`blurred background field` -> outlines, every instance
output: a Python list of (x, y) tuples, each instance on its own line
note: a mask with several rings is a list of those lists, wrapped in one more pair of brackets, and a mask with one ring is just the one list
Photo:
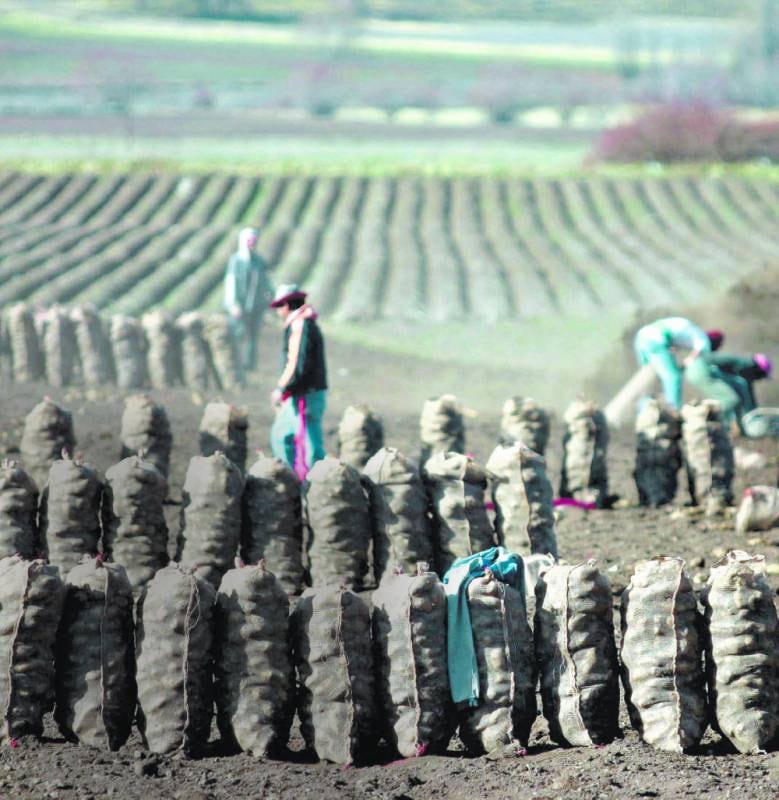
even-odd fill
[(643, 314), (712, 304), (735, 282), (779, 258), (779, 0), (655, 2), (550, 2), (359, 0), (133, 0), (50, 2), (4, 2), (0, 23), (0, 303), (94, 302), (107, 313), (141, 314), (153, 308), (219, 310), (223, 269), (241, 225), (255, 225), (277, 281), (298, 280), (311, 290), (332, 339), (379, 353), (413, 354), (432, 363), (520, 370), (525, 386), (549, 403), (565, 403), (595, 365)]

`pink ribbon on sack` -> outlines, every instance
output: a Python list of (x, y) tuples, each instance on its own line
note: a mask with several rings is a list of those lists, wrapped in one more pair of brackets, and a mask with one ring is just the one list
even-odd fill
[(574, 498), (556, 498), (553, 502), (554, 507), (560, 507), (562, 506), (573, 507), (585, 510), (595, 510), (597, 507), (596, 503), (578, 500)]
[(306, 403), (305, 396), (303, 395), (297, 398), (297, 406), (299, 421), (298, 429), (294, 438), (295, 449), (294, 468), (295, 473), (301, 482), (306, 478), (308, 472), (306, 446), (307, 431), (306, 424)]

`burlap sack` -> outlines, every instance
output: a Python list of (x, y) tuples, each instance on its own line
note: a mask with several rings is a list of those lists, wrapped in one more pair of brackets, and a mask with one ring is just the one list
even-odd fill
[(190, 461), (183, 488), (183, 500), (176, 561), (184, 568), (195, 568), (196, 574), (218, 588), (223, 575), (233, 564), (238, 551), (241, 532), (241, 497), (243, 489), (243, 478), (240, 471), (223, 453), (217, 452), (210, 456), (195, 456)]
[(716, 401), (704, 400), (683, 406), (681, 413), (683, 422), (682, 427), (685, 460), (687, 467), (690, 494), (693, 502), (704, 506), (706, 514), (717, 514), (733, 503), (732, 483), (734, 474), (734, 457), (729, 433), (722, 419), (719, 405)]
[(577, 400), (569, 406), (564, 415), (566, 427), (563, 439), (563, 457), (560, 488), (560, 497), (572, 497), (583, 502), (592, 502), (601, 507), (608, 497), (607, 451), (609, 439), (609, 433), (606, 419), (598, 407), (591, 401)]
[(14, 381), (12, 354), (10, 343), (6, 319), (4, 314), (0, 313), (0, 380), (7, 384)]
[(8, 340), (13, 367), (14, 381), (19, 382), (27, 382), (39, 380), (44, 377), (44, 363), (43, 356), (31, 309), (25, 303), (18, 303), (9, 309), (6, 316), (6, 324)]
[(183, 383), (188, 387), (202, 392), (209, 388), (209, 377), (212, 370), (210, 348), (204, 337), (205, 318), (202, 313), (195, 311), (184, 313), (177, 318), (176, 325), (179, 333), (181, 352), (181, 369)]
[(539, 672), (544, 714), (549, 724), (551, 738), (562, 745), (587, 746), (609, 743), (617, 735), (619, 708), (619, 676), (614, 631), (611, 589), (607, 579), (598, 570), (594, 561), (573, 566), (554, 565), (541, 575), (536, 586), (536, 605), (534, 631), (535, 650)]
[(215, 375), (219, 388), (226, 390), (234, 390), (241, 387), (244, 379), (235, 338), (232, 334), (227, 317), (223, 314), (211, 314), (206, 318), (203, 333), (211, 354), (211, 358)]
[(148, 394), (139, 394), (126, 397), (121, 421), (120, 432), (121, 450), (119, 457), (123, 459), (142, 451), (145, 459), (151, 462), (166, 479), (169, 474), (170, 458), (172, 447), (172, 433), (167, 413), (164, 406), (155, 402)]
[(424, 403), (420, 419), (420, 434), (422, 445), (420, 463), (425, 463), (432, 455), (442, 452), (465, 453), (465, 428), (462, 410), (455, 396), (446, 394), (439, 397), (429, 399)]
[(767, 530), (779, 524), (779, 488), (770, 486), (752, 486), (744, 490), (741, 503), (736, 514), (735, 523), (736, 532), (740, 534), (754, 530)]
[(377, 737), (376, 724), (370, 614), (366, 603), (355, 593), (339, 587), (324, 587), (305, 591), (293, 614), (294, 660), (297, 672), (298, 690), (298, 711), (302, 735), (307, 747), (321, 759), (344, 764), (359, 762), (372, 747)]
[(654, 507), (670, 503), (674, 500), (677, 489), (677, 475), (682, 463), (682, 457), (680, 444), (681, 434), (681, 421), (677, 412), (665, 406), (655, 399), (648, 399), (636, 418), (637, 447), (634, 477), (638, 491), (640, 505)]
[(79, 460), (65, 458), (54, 462), (50, 470), (48, 482), (41, 495), (39, 520), (40, 524), (40, 541), (42, 549), (47, 552), (49, 561), (60, 568), (62, 574), (67, 575), (84, 557), (97, 555), (101, 535), (100, 510), (103, 492), (103, 483), (95, 469)]
[(181, 368), (181, 349), (180, 340), (173, 316), (169, 312), (158, 310), (144, 314), (142, 318), (142, 324), (148, 345), (147, 360), (148, 375), (151, 385), (156, 388), (168, 388), (182, 383)]
[(56, 705), (54, 717), (62, 734), (68, 739), (93, 746), (117, 750), (128, 740), (135, 714), (136, 701), (134, 642), (133, 597), (129, 581), (123, 567), (117, 564), (104, 563), (101, 559), (89, 559), (77, 566), (68, 573), (66, 581), (67, 595), (57, 641), (56, 670)]
[(54, 658), (56, 637), (65, 598), (65, 589), (57, 568), (41, 560), (27, 561), (17, 555), (0, 560), (0, 715), (0, 740), (14, 740), (26, 735), (42, 736), (44, 714), (50, 709), (54, 691)]
[(340, 421), (337, 434), (338, 448), (338, 456), (341, 461), (361, 471), (372, 456), (384, 445), (384, 434), (382, 421), (376, 413), (364, 403), (347, 407)]
[(362, 588), (368, 569), (368, 555), (371, 538), (371, 528), (368, 504), (358, 471), (330, 456), (315, 463), (309, 473), (304, 498), (306, 516), (310, 531), (308, 554), (311, 582), (314, 587), (336, 584), (356, 589)]
[(78, 357), (75, 329), (69, 313), (65, 308), (55, 305), (48, 309), (45, 315), (44, 330), (42, 338), (42, 346), (44, 357), (46, 381), (52, 386), (61, 387), (67, 386), (73, 383), (75, 369)]
[(682, 559), (661, 557), (637, 563), (630, 582), (621, 598), (621, 647), (622, 679), (631, 722), (643, 741), (660, 749), (680, 753), (698, 744), (707, 726), (707, 712), (700, 632), (702, 622), (695, 596)]
[(536, 607), (536, 597), (535, 590), (541, 576), (546, 570), (555, 565), (556, 561), (551, 555), (538, 553), (522, 556), (525, 591), (525, 596), (528, 619), (531, 623), (534, 619)]
[(524, 398), (517, 395), (506, 400), (503, 406), (500, 427), (499, 443), (511, 445), (518, 440), (540, 455), (544, 455), (549, 438), (550, 426), (549, 414), (531, 398)]
[(431, 524), (428, 512), (429, 502), (417, 466), (394, 448), (381, 448), (367, 463), (363, 472), (364, 482), (368, 492), (373, 534), (373, 548), (374, 570), (377, 583), (397, 568), (409, 574), (415, 574), (418, 561), (433, 563), (434, 553)]
[(294, 685), (290, 650), (289, 615), (289, 600), (281, 585), (261, 560), (258, 566), (246, 566), (228, 571), (223, 577), (216, 599), (215, 694), (218, 726), (223, 740), (257, 757), (277, 754), (286, 746), (294, 709)]
[(497, 541), (484, 504), (487, 476), (483, 468), (460, 453), (449, 452), (435, 454), (423, 466), (423, 476), (431, 502), (436, 546), (436, 563), (438, 575), (443, 576), (455, 560), (492, 547)]
[(248, 447), (247, 443), (248, 435), (248, 410), (244, 407), (239, 407), (223, 402), (211, 402), (206, 405), (199, 429), (200, 454), (207, 457), (218, 451), (224, 453), (241, 471), (245, 473)]
[(468, 750), (474, 754), (488, 753), (507, 748), (519, 749), (527, 745), (531, 727), (536, 716), (536, 676), (534, 662), (533, 634), (527, 620), (524, 595), (511, 586), (496, 580), (490, 572), (484, 576), (475, 578), (468, 586), (468, 600), (479, 674), (479, 705), (473, 708), (465, 708), (460, 711), (460, 737)]
[(121, 315), (113, 315), (110, 321), (110, 337), (117, 384), (120, 389), (128, 390), (143, 387), (147, 382), (147, 373), (146, 354), (148, 346), (144, 330), (140, 322), (134, 318)]
[(248, 564), (257, 564), (262, 558), (288, 594), (298, 594), (302, 589), (304, 577), (303, 557), (303, 527), (300, 483), (294, 473), (284, 461), (272, 457), (260, 456), (248, 472), (242, 499), (241, 558)]
[(38, 541), (38, 488), (25, 470), (16, 461), (5, 459), (0, 463), (0, 559), (18, 554), (25, 559), (35, 558)]
[(138, 727), (146, 746), (154, 753), (165, 753), (180, 750), (193, 755), (200, 753), (208, 741), (213, 712), (212, 653), (214, 608), (216, 592), (208, 582), (173, 563), (158, 572), (146, 587), (137, 609), (136, 643), (138, 700)]
[(708, 582), (701, 594), (707, 624), (706, 641), (706, 662), (710, 707), (714, 726), (740, 753), (754, 753), (764, 751), (779, 735), (779, 628), (773, 591), (766, 577), (764, 556), (751, 556), (742, 551), (731, 551), (712, 567)]
[(547, 475), (544, 458), (518, 440), (511, 444), (497, 445), (486, 465), (496, 511), (495, 525), (499, 543), (512, 552), (523, 554), (532, 553), (549, 554), (556, 560), (558, 556), (557, 543), (554, 521), (553, 490)]
[(81, 372), (84, 383), (88, 386), (95, 387), (103, 387), (116, 380), (111, 343), (108, 330), (108, 326), (98, 313), (94, 306), (88, 304), (74, 308), (71, 314), (74, 324)]
[(377, 668), (379, 711), (385, 738), (402, 757), (412, 757), (426, 753), (445, 751), (455, 726), (448, 675), (446, 635), (447, 609), (444, 589), (436, 574), (428, 569), (428, 565), (420, 562), (417, 575), (387, 575), (372, 598), (372, 615), (375, 663)]
[(71, 412), (62, 408), (46, 396), (43, 401), (35, 406), (30, 413), (26, 416), (20, 445), (20, 452), (25, 468), (37, 485), (42, 490), (48, 478), (49, 471), (53, 463), (62, 457), (63, 453), (72, 455), (76, 445)]
[(124, 459), (107, 470), (101, 512), (103, 531), (103, 550), (107, 558), (124, 566), (134, 594), (137, 598), (144, 587), (157, 571), (168, 563), (168, 530), (164, 514), (163, 503), (167, 494), (167, 482), (154, 465), (143, 457), (136, 455)]

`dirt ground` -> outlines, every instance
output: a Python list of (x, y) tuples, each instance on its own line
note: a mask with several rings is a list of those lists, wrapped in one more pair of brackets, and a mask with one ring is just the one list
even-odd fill
[[(538, 715), (527, 756), (498, 759), (467, 757), (455, 738), (448, 754), (392, 763), (386, 753), (378, 753), (376, 765), (350, 769), (306, 760), (296, 728), (286, 761), (257, 760), (244, 755), (223, 755), (215, 738), (208, 756), (194, 761), (181, 756), (149, 757), (136, 733), (121, 751), (111, 754), (64, 742), (49, 716), (44, 740), (23, 740), (16, 749), (5, 746), (0, 753), (0, 798), (177, 798), (195, 800), (226, 798), (412, 798), (416, 800), (489, 796), (497, 798), (678, 798), (730, 797), (775, 798), (779, 792), (779, 753), (751, 756), (733, 754), (711, 730), (693, 755), (670, 755), (641, 744), (629, 725), (623, 703), (621, 720), (624, 737), (605, 747), (565, 749), (551, 743), (543, 717)], [(660, 554), (684, 557), (697, 588), (703, 583), (713, 562), (726, 548), (739, 547), (765, 554), (771, 563), (779, 564), (779, 529), (738, 538), (729, 519), (708, 520), (685, 511), (686, 492), (681, 484), (676, 506), (658, 510), (638, 509), (632, 477), (634, 438), (630, 430), (613, 435), (609, 463), (612, 490), (622, 495), (627, 507), (590, 513), (569, 509), (558, 521), (559, 554), (569, 563), (595, 557), (613, 585), (615, 604), (637, 560)], [(327, 418), (328, 449), (335, 451), (335, 426), (347, 402), (368, 401), (384, 417), (387, 442), (414, 456), (418, 451), (418, 415), (422, 398), (443, 381), (466, 392), (488, 387), (489, 374), (466, 374), (405, 358), (381, 356), (357, 347), (331, 345), (329, 352), (332, 392)], [(13, 453), (19, 442), (24, 416), (46, 392), (73, 411), (78, 446), (90, 462), (103, 471), (117, 460), (122, 398), (111, 391), (50, 390), (43, 386), (7, 385), (0, 406), (0, 452)], [(183, 390), (151, 393), (167, 406), (175, 438), (171, 480), (173, 498), (179, 495), (188, 459), (195, 454), (203, 399)], [(276, 368), (276, 335), (271, 331), (262, 346), (263, 366), (248, 390), (231, 399), (249, 405), (252, 449), (265, 447), (271, 417), (268, 398)], [(494, 397), (494, 412), (468, 418), (468, 447), (483, 464), (496, 441), (501, 398)], [(735, 490), (737, 498), (747, 484), (777, 482), (777, 452), (770, 443), (743, 445), (766, 454), (770, 463), (757, 471), (738, 474)], [(554, 485), (559, 481), (561, 426), (556, 419), (547, 457)], [(179, 506), (167, 506), (171, 536), (177, 533)], [(771, 576), (774, 587), (779, 589), (779, 575)]]

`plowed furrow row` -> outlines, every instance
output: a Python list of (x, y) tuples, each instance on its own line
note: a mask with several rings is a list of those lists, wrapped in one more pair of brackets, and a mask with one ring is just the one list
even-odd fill
[(55, 178), (42, 181), (2, 215), (2, 222), (6, 224), (34, 224), (33, 218), (42, 209), (53, 203), (66, 186), (68, 181), (67, 176), (60, 176)]
[(113, 176), (104, 181), (98, 181), (92, 189), (87, 191), (81, 201), (77, 204), (61, 218), (60, 223), (70, 225), (88, 225), (92, 219), (98, 216), (99, 212), (120, 192), (127, 180), (126, 176)]
[(607, 196), (606, 206), (615, 210), (617, 217), (638, 243), (645, 242), (658, 271), (666, 276), (668, 285), (677, 293), (677, 299), (686, 298), (694, 300), (700, 296), (700, 292), (708, 287), (710, 279), (700, 261), (684, 247), (678, 247), (661, 224), (653, 210), (645, 201), (638, 188), (639, 184), (630, 181), (614, 180), (595, 181), (595, 188), (602, 186)]
[(576, 297), (574, 307), (579, 313), (601, 307), (603, 302), (591, 280), (587, 249), (579, 242), (573, 240), (565, 232), (550, 192), (536, 181), (527, 180), (519, 182), (522, 202), (531, 219), (535, 235), (546, 240), (551, 256), (558, 268), (565, 270)]
[(419, 220), (421, 215), (422, 193), (419, 180), (412, 178), (399, 178), (395, 190), (395, 201), (388, 225), (388, 244), (389, 266), (383, 310), (385, 316), (393, 318), (419, 319), (424, 317), (426, 300), (426, 279), (419, 227)]
[(56, 302), (69, 303), (88, 288), (92, 288), (97, 281), (115, 270), (123, 268), (140, 254), (153, 238), (160, 235), (160, 231), (151, 231), (147, 228), (141, 229), (133, 228), (124, 236), (104, 248), (98, 258), (90, 258), (69, 269), (54, 282), (40, 286), (30, 295), (30, 300), (46, 305)]
[(510, 316), (512, 307), (506, 295), (506, 288), (490, 258), (478, 229), (475, 206), (471, 183), (465, 179), (455, 179), (450, 182), (451, 190), (451, 201), (449, 223), (453, 244), (461, 264), (462, 280), (467, 287), (470, 310), (481, 319), (492, 321)]
[(191, 309), (203, 306), (209, 297), (222, 282), (224, 274), (224, 262), (221, 254), (229, 250), (233, 236), (230, 230), (216, 226), (201, 243), (201, 253), (196, 253), (187, 277), (162, 300), (163, 305), (176, 315)]
[(636, 306), (640, 301), (639, 294), (616, 250), (602, 237), (597, 238), (590, 235), (585, 223), (579, 216), (575, 216), (570, 206), (568, 193), (563, 190), (561, 182), (555, 180), (544, 183), (551, 195), (551, 201), (558, 220), (565, 234), (564, 241), (574, 242), (587, 254), (588, 262), (582, 262), (582, 268), (589, 270), (589, 280), (604, 305), (608, 307)]
[(133, 228), (116, 226), (96, 232), (95, 236), (80, 241), (78, 245), (65, 254), (55, 254), (33, 268), (15, 272), (14, 276), (0, 285), (0, 305), (30, 298), (37, 288), (51, 286), (52, 291), (56, 291), (67, 272), (81, 265), (89, 265), (107, 248), (113, 247), (132, 234)]
[(129, 219), (134, 206), (139, 202), (145, 193), (149, 191), (153, 183), (152, 177), (131, 174), (109, 201), (92, 216), (90, 220), (93, 224), (109, 226)]
[(424, 180), (423, 188), (424, 194), (420, 232), (426, 261), (429, 266), (428, 275), (428, 304), (430, 316), (433, 320), (442, 321), (464, 317), (469, 309), (463, 279), (451, 240), (444, 228), (444, 221), (448, 218), (449, 200), (448, 183), (428, 178)]
[(215, 248), (230, 229), (224, 226), (193, 227), (181, 225), (157, 245), (158, 252), (146, 254), (137, 267), (140, 275), (136, 284), (129, 284), (129, 289), (113, 307), (116, 311), (137, 316), (160, 305), (164, 305), (176, 311), (199, 307), (203, 300), (184, 309), (178, 307), (174, 309), (172, 301), (181, 295), (181, 305), (187, 305), (187, 295), (197, 283), (198, 277), (207, 268)]
[(379, 313), (381, 296), (388, 267), (388, 249), (386, 231), (386, 220), (391, 213), (395, 194), (394, 181), (387, 177), (370, 181), (363, 201), (361, 215), (355, 222), (355, 233), (353, 247), (352, 267), (348, 278), (345, 282), (334, 315), (337, 320), (352, 321), (376, 318)]
[(728, 206), (747, 223), (751, 224), (758, 228), (763, 238), (773, 243), (779, 243), (779, 202), (774, 213), (767, 209), (750, 190), (750, 186), (744, 181), (740, 179), (724, 179), (718, 183), (718, 188)]
[(605, 243), (616, 249), (619, 258), (636, 281), (643, 304), (658, 305), (671, 300), (677, 300), (683, 290), (676, 285), (679, 270), (657, 248), (652, 240), (636, 228), (629, 228), (625, 223), (626, 217), (613, 206), (614, 196), (605, 191), (603, 179), (581, 180), (575, 183), (576, 192), (571, 198), (571, 204), (579, 203), (583, 205), (582, 216), (592, 235), (603, 237)]
[(720, 179), (697, 181), (689, 179), (685, 183), (686, 194), (695, 201), (706, 215), (709, 227), (717, 231), (719, 235), (731, 242), (739, 254), (748, 256), (743, 259), (743, 268), (748, 269), (762, 258), (775, 259), (779, 254), (779, 237), (764, 238), (761, 232), (759, 222), (754, 219), (746, 218), (743, 213), (738, 213), (725, 198), (721, 190), (721, 183)]
[(367, 180), (359, 178), (346, 178), (330, 222), (323, 233), (318, 256), (307, 283), (313, 300), (324, 313), (330, 313), (337, 307), (341, 290), (349, 275), (354, 254), (355, 221), (360, 217), (367, 186)]
[(695, 272), (708, 288), (716, 283), (716, 271), (722, 267), (724, 259), (722, 255), (711, 251), (704, 243), (700, 242), (669, 206), (658, 187), (657, 180), (633, 180), (628, 183), (636, 193), (639, 200), (649, 212), (655, 224), (670, 246), (677, 252), (684, 255), (688, 260), (696, 263)]
[(319, 251), (321, 239), (326, 226), (330, 224), (331, 215), (341, 190), (342, 180), (338, 178), (324, 178), (317, 181), (305, 214), (299, 225), (293, 230), (282, 260), (274, 269), (277, 283), (294, 283), (303, 284), (313, 268)]

